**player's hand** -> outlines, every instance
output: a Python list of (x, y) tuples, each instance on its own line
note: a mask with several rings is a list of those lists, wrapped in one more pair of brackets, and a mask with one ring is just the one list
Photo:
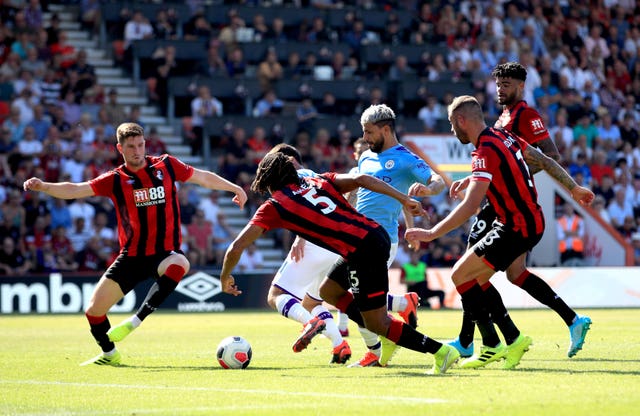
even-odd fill
[(23, 189), (26, 191), (41, 191), (44, 189), (44, 185), (43, 181), (38, 178), (34, 177), (31, 178), (26, 180), (23, 185)]
[(245, 192), (242, 188), (240, 188), (235, 192), (235, 196), (232, 198), (232, 202), (239, 206), (240, 209), (243, 209), (246, 202), (247, 202), (248, 198)]
[(458, 198), (458, 194), (465, 190), (469, 185), (470, 181), (470, 177), (469, 176), (465, 177), (465, 178), (454, 181), (451, 186), (449, 192), (449, 196), (454, 199)]
[(420, 228), (408, 228), (405, 233), (405, 238), (409, 243), (410, 245), (415, 246), (419, 246), (420, 242), (429, 242), (435, 239), (435, 237), (431, 231), (426, 229)]
[(290, 256), (293, 261), (296, 262), (300, 261), (304, 256), (304, 250), (306, 242), (307, 241), (303, 239), (298, 236), (297, 235), (291, 247), (290, 252)]
[(426, 185), (418, 182), (412, 184), (409, 188), (408, 193), (409, 196), (424, 197), (432, 195), (433, 193), (430, 188)]
[(571, 192), (572, 198), (579, 203), (584, 206), (589, 206), (594, 201), (595, 196), (593, 192), (587, 188), (580, 186), (576, 186)]
[(409, 200), (405, 201), (403, 205), (405, 209), (407, 209), (410, 214), (415, 217), (418, 216), (422, 216), (426, 215), (426, 212), (422, 206), (420, 202), (413, 199), (407, 199)]
[(220, 279), (221, 281), (222, 291), (229, 294), (236, 296), (242, 294), (242, 291), (238, 289), (237, 285), (235, 284), (235, 280), (233, 276), (229, 275), (230, 276), (222, 277), (222, 275)]
[(408, 243), (407, 246), (411, 251), (418, 252), (420, 249), (420, 245), (419, 241), (418, 243), (413, 242), (415, 243)]

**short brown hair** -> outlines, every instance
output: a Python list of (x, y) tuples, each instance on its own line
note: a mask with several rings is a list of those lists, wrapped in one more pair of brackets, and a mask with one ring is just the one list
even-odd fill
[(130, 123), (123, 123), (118, 126), (116, 134), (117, 140), (119, 144), (123, 145), (126, 139), (130, 137), (144, 136), (144, 131), (143, 127), (135, 123), (128, 122)]

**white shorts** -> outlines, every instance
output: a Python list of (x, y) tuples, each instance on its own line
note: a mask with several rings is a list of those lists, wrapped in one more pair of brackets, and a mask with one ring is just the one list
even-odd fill
[[(339, 255), (307, 241), (304, 248), (304, 256), (298, 262), (292, 261), (290, 252), (273, 279), (272, 285), (293, 296), (301, 301), (307, 293), (312, 299), (320, 301), (322, 300), (319, 293), (319, 287), (323, 280), (329, 273), (340, 257)], [(390, 253), (387, 267), (390, 267), (397, 253), (398, 247), (398, 243), (392, 243), (390, 249)]]

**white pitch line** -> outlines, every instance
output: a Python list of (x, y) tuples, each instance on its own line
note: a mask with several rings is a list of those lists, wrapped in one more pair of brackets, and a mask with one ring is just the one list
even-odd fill
[(151, 390), (172, 390), (195, 391), (207, 391), (232, 393), (255, 394), (314, 397), (344, 399), (379, 400), (406, 403), (433, 404), (448, 403), (447, 400), (435, 398), (424, 398), (400, 396), (369, 396), (320, 392), (295, 392), (279, 390), (248, 389), (230, 388), (206, 387), (170, 386), (135, 385), (121, 384), (87, 383), (69, 382), (30, 380), (0, 380), (0, 384), (39, 385), (51, 385), (100, 388), (129, 388)]

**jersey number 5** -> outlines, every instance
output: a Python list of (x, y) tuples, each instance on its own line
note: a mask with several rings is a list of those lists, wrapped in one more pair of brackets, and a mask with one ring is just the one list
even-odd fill
[(324, 204), (327, 206), (321, 209), (322, 214), (327, 214), (332, 212), (336, 209), (337, 205), (333, 201), (327, 197), (323, 196), (318, 196), (316, 188), (311, 188), (302, 196), (307, 200), (314, 205)]

